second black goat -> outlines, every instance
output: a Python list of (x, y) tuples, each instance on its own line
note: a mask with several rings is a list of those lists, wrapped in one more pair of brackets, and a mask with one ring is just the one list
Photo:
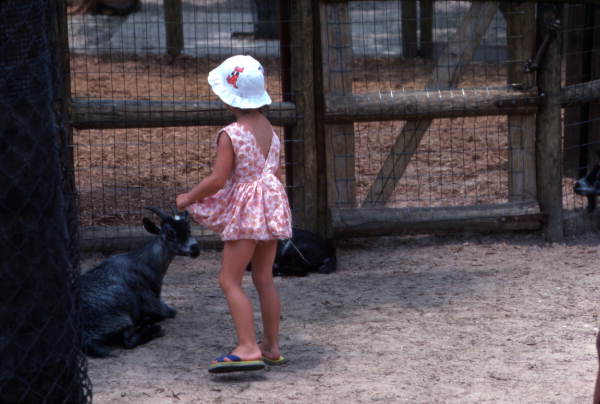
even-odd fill
[(587, 208), (588, 212), (594, 212), (596, 205), (596, 199), (597, 195), (600, 195), (600, 162), (593, 167), (591, 171), (581, 178), (576, 181), (574, 187), (574, 192), (579, 195), (586, 196), (588, 200), (588, 204)]
[[(332, 240), (324, 239), (315, 233), (305, 230), (297, 228), (293, 228), (293, 234), (291, 239), (278, 241), (276, 256), (273, 266), (273, 276), (305, 276), (311, 272), (315, 272), (327, 274), (335, 271), (337, 263), (336, 256), (336, 252)], [(246, 269), (251, 270), (250, 263)]]

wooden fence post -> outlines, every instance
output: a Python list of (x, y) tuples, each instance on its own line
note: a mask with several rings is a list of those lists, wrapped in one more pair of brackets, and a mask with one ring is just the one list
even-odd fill
[(419, 26), (420, 33), (419, 40), (419, 49), (421, 57), (428, 59), (433, 59), (434, 55), (433, 36), (433, 17), (434, 13), (433, 4), (433, 0), (420, 0)]
[[(512, 114), (507, 116), (509, 151), (508, 159), (509, 201), (536, 200), (535, 142), (536, 114)], [(535, 4), (531, 2), (525, 3), (504, 3), (500, 5), (507, 21), (507, 42), (508, 58), (510, 62), (508, 66), (508, 85), (516, 84), (525, 89), (536, 88), (535, 72), (525, 73), (524, 68), (524, 63), (536, 53), (536, 39)]]
[[(321, 48), (321, 58), (323, 95), (329, 94), (346, 95), (352, 94), (352, 52), (351, 29), (347, 2), (333, 3), (327, 3), (321, 2), (319, 7), (320, 13)], [(326, 124), (324, 129), (326, 146), (327, 202), (329, 207), (335, 206), (352, 207), (356, 205), (355, 164), (355, 141), (353, 124)]]
[(173, 58), (180, 55), (184, 46), (183, 31), (182, 0), (164, 0), (164, 12), (166, 36), (166, 40), (167, 52), (170, 57)]
[[(562, 184), (561, 123), (561, 106), (560, 102), (561, 80), (561, 35), (556, 35), (549, 45), (547, 49), (538, 74), (538, 87), (544, 95), (537, 116), (536, 152), (538, 195), (541, 211), (548, 217), (543, 230), (545, 238), (549, 241), (559, 241), (563, 239)], [(562, 5), (551, 6), (546, 4), (538, 4), (538, 43), (541, 43), (541, 36), (547, 32), (554, 19), (562, 20)]]
[(402, 39), (403, 57), (407, 58), (410, 57), (416, 57), (418, 53), (417, 48), (418, 44), (417, 37), (417, 2), (412, 0), (410, 1), (401, 1), (401, 25)]
[(294, 213), (294, 225), (325, 235), (327, 224), (326, 199), (325, 191), (326, 181), (323, 165), (325, 156), (322, 135), (316, 128), (315, 107), (315, 73), (317, 66), (315, 59), (315, 27), (314, 19), (318, 17), (318, 13), (313, 13), (313, 0), (298, 0), (291, 3), (288, 14), (289, 22), (282, 30), (282, 37), (289, 36), (288, 44), (289, 48), (281, 51), (289, 55), (289, 66), (283, 66), (290, 69), (289, 98), (296, 106), (296, 114), (299, 118), (295, 126), (286, 127), (286, 157), (288, 164), (286, 169), (289, 188), (288, 193)]

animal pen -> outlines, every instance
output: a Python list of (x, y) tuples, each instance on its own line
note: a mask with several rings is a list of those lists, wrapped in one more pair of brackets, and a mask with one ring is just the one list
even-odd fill
[[(128, 15), (68, 14), (63, 1), (0, 2), (3, 30), (1, 67), (2, 140), (0, 170), (7, 182), (1, 204), (5, 225), (0, 233), (5, 250), (3, 308), (17, 307), (0, 338), (3, 361), (0, 377), (0, 401), (16, 402), (25, 398), (50, 402), (64, 389), (80, 402), (91, 399), (84, 362), (77, 350), (77, 256), (79, 249), (123, 249), (144, 239), (140, 224), (146, 205), (171, 210), (176, 194), (191, 187), (211, 170), (216, 132), (233, 118), (210, 91), (205, 77), (226, 56), (243, 53), (255, 55), (266, 68), (269, 91), (275, 103), (266, 112), (284, 141), (285, 180), (296, 226), (337, 238), (444, 232), (542, 230), (548, 239), (557, 240), (567, 233), (595, 227), (597, 217), (586, 213), (572, 190), (574, 181), (596, 162), (600, 132), (600, 8), (595, 1), (460, 1), (438, 0), (401, 1), (283, 0), (142, 0), (140, 9)], [(50, 324), (38, 310), (57, 307), (62, 324)], [(48, 271), (46, 278), (33, 270), (41, 266), (59, 268), (56, 276)], [(30, 362), (38, 364), (35, 375), (19, 373)], [(199, 226), (194, 233), (208, 242), (213, 237)], [(46, 361), (42, 351), (50, 345), (55, 355)], [(42, 291), (62, 291), (41, 299)], [(34, 235), (53, 241), (41, 245)], [(38, 170), (31, 176), (23, 166)], [(63, 196), (52, 191), (59, 184)], [(38, 292), (24, 296), (32, 288)]]
[[(267, 113), (284, 138), (286, 182), (296, 225), (338, 238), (412, 233), (544, 229), (551, 239), (559, 239), (575, 217), (579, 226), (588, 220), (579, 213), (582, 202), (573, 197), (572, 182), (595, 158), (597, 123), (599, 22), (598, 9), (590, 1), (577, 4), (522, 2), (450, 1), (303, 1), (256, 2), (156, 0), (142, 3), (141, 10), (126, 17), (75, 15), (68, 18), (70, 74), (69, 103), (73, 133), (73, 176), (77, 187), (82, 245), (96, 248), (126, 244), (137, 237), (143, 206), (172, 207), (175, 195), (196, 183), (210, 171), (216, 131), (232, 119), (210, 91), (205, 80), (209, 70), (226, 57), (240, 52), (255, 55), (266, 67), (269, 90), (275, 102)], [(273, 36), (256, 35), (255, 29), (262, 23), (271, 24)], [(265, 20), (265, 7), (276, 20)], [(209, 234), (197, 228), (200, 237)]]

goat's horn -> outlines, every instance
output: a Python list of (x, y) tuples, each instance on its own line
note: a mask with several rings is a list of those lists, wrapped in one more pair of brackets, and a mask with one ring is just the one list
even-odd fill
[(147, 209), (158, 215), (162, 220), (166, 220), (169, 216), (164, 212), (161, 209), (153, 207), (144, 207)]

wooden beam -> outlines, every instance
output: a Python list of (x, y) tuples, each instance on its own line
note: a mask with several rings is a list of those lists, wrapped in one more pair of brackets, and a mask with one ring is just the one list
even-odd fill
[[(458, 81), (461, 67), (471, 60), (474, 52), (481, 41), (498, 10), (498, 3), (494, 2), (478, 3), (472, 4), (461, 22), (454, 36), (449, 42), (443, 54), (439, 59), (430, 79), (426, 85), (426, 89), (445, 89), (455, 87)], [(404, 172), (424, 135), (428, 130), (432, 120), (408, 120), (404, 126), (383, 165), (368, 192), (362, 206), (373, 206), (385, 204), (393, 192), (397, 182)]]
[[(535, 149), (536, 127), (535, 112), (528, 114), (516, 114), (508, 110), (507, 124), (508, 132), (508, 201), (537, 200)], [(535, 73), (525, 73), (523, 67), (525, 62), (536, 53), (536, 37), (535, 4), (531, 2), (512, 3), (502, 3), (501, 8), (507, 21), (507, 47), (509, 63), (508, 68), (508, 85), (516, 84), (532, 92), (537, 93), (535, 78)]]
[(503, 204), (450, 207), (418, 208), (369, 208), (353, 209), (331, 208), (331, 217), (333, 234), (335, 238), (383, 236), (428, 233), (451, 232), (476, 232), (530, 230), (539, 230), (544, 219), (540, 212), (539, 206), (534, 201)]
[[(537, 89), (526, 84), (527, 90), (517, 90), (510, 88), (472, 89), (458, 89), (431, 91), (397, 91), (370, 93), (351, 95), (325, 95), (325, 120), (329, 123), (345, 123), (365, 121), (407, 120), (479, 116), (489, 116), (511, 114), (523, 115), (534, 114), (543, 97), (538, 96)], [(561, 88), (560, 93), (560, 102), (562, 106), (576, 105), (600, 100), (600, 80), (594, 80), (585, 83), (575, 84)], [(525, 126), (517, 122), (510, 126)], [(516, 145), (521, 144), (522, 140), (515, 140)], [(515, 72), (511, 77), (517, 77)], [(524, 77), (522, 81), (529, 80)]]
[[(75, 128), (82, 129), (133, 128), (214, 125), (225, 125), (231, 122), (233, 118), (231, 112), (226, 109), (221, 102), (193, 102), (108, 100), (84, 99), (74, 99), (72, 106), (72, 123)], [(274, 125), (294, 125), (297, 120), (295, 105), (289, 102), (275, 102), (267, 110), (266, 114)]]
[[(154, 239), (156, 235), (151, 234), (144, 230), (142, 226), (83, 226), (80, 231), (80, 247), (82, 251), (107, 252), (124, 251), (140, 247)], [(198, 240), (202, 248), (222, 248), (222, 242), (218, 235), (198, 225), (192, 225), (191, 231), (191, 235)]]
[(363, 121), (407, 120), (431, 120), (435, 118), (446, 118), (472, 116), (479, 116), (502, 115), (509, 113), (522, 114), (532, 114), (536, 112), (539, 100), (537, 90), (522, 91), (505, 88), (495, 89), (469, 89), (426, 91), (392, 91), (384, 93), (373, 93), (339, 96), (329, 95), (325, 97), (326, 108), (325, 118), (328, 123), (345, 123)]
[[(549, 241), (555, 242), (563, 239), (562, 195), (562, 130), (560, 97), (561, 77), (561, 35), (556, 35), (547, 48), (544, 59), (538, 74), (538, 87), (545, 95), (538, 111), (536, 126), (536, 152), (538, 196), (541, 210), (548, 218), (543, 230), (545, 238)], [(556, 19), (562, 20), (562, 5), (558, 6), (538, 5), (538, 21), (539, 37), (546, 32), (547, 27)]]
[(560, 89), (560, 103), (563, 107), (567, 106), (584, 104), (590, 102), (596, 102), (600, 101), (600, 79), (578, 84), (569, 85)]
[[(528, 113), (533, 111), (541, 99), (529, 91), (517, 91), (506, 89), (472, 90), (458, 90), (403, 92), (394, 92), (387, 94), (376, 93), (359, 95), (330, 95), (326, 97), (326, 105), (325, 120), (332, 122), (341, 122), (372, 121), (396, 119), (417, 119), (435, 117), (449, 117), (491, 115), (510, 113)], [(112, 100), (83, 99), (72, 100), (72, 126), (78, 129), (134, 128), (145, 127), (159, 127), (228, 124), (232, 118), (230, 112), (218, 102), (191, 102)], [(594, 80), (589, 82), (567, 86), (560, 90), (560, 103), (564, 106), (573, 105), (600, 100), (600, 80)], [(275, 125), (294, 125), (298, 121), (295, 103), (288, 102), (276, 102), (266, 111), (267, 115)], [(478, 101), (482, 102), (471, 110), (464, 107), (464, 103), (469, 104)]]

